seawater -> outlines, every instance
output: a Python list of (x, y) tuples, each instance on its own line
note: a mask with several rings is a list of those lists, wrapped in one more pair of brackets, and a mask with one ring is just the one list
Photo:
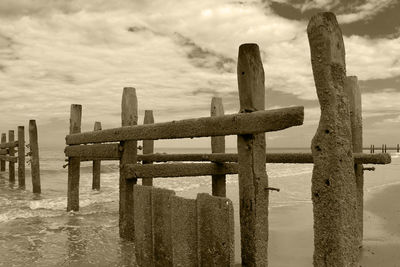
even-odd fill
[[(135, 266), (134, 243), (118, 239), (118, 179), (119, 171), (118, 162), (102, 162), (101, 185), (101, 191), (91, 191), (92, 170), (91, 162), (81, 163), (80, 194), (80, 211), (76, 213), (66, 213), (67, 169), (63, 168), (65, 158), (62, 151), (51, 149), (41, 149), (41, 167), (42, 195), (31, 194), (31, 189), (29, 165), (27, 169), (26, 190), (19, 190), (16, 185), (8, 184), (8, 172), (0, 173), (0, 266)], [(279, 192), (272, 191), (270, 195), (270, 207), (276, 208), (304, 203), (311, 203), (311, 186), (312, 164), (266, 164), (269, 181), (269, 185), (280, 189)], [(392, 158), (392, 165), (378, 166), (375, 172), (365, 172), (365, 183), (366, 197), (390, 185), (399, 183), (400, 161), (399, 154), (393, 153)], [(162, 178), (153, 180), (155, 186), (174, 190), (178, 195), (195, 198), (197, 192), (211, 192), (211, 177), (186, 177), (184, 178)], [(209, 153), (207, 149), (170, 149), (160, 150), (155, 152), (182, 153)], [(238, 188), (238, 183), (237, 175), (227, 175), (227, 188)], [(309, 150), (278, 149), (280, 150), (269, 149), (270, 152), (308, 152)], [(228, 192), (234, 203), (234, 208), (238, 209), (237, 197)]]

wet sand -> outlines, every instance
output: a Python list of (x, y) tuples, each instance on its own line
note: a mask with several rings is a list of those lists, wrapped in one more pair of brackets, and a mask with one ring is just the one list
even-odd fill
[[(360, 252), (360, 266), (367, 267), (400, 267), (400, 184), (386, 187), (374, 193), (365, 192), (364, 221), (364, 236), (363, 247)], [(313, 246), (313, 223), (312, 202), (289, 206), (269, 208), (269, 248), (268, 252), (269, 266), (278, 267), (307, 267), (312, 266)], [(235, 212), (235, 258), (236, 266), (240, 266), (240, 242), (238, 204), (238, 190), (237, 186), (227, 184), (227, 191), (228, 197), (233, 201)], [(194, 198), (197, 193), (186, 191), (178, 195)], [(203, 192), (210, 193), (209, 187), (202, 187), (195, 190), (197, 192)]]

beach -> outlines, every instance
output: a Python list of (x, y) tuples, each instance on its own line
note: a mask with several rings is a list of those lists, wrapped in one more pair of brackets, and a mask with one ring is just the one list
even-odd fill
[[(118, 233), (118, 163), (104, 163), (102, 168), (101, 192), (91, 191), (91, 163), (82, 164), (80, 197), (81, 195), (80, 211), (75, 213), (66, 213), (66, 170), (61, 168), (63, 160), (62, 154), (43, 151), (42, 182), (44, 191), (40, 197), (30, 193), (29, 181), (25, 191), (10, 187), (6, 171), (0, 175), (0, 266), (135, 266), (134, 244), (120, 239)], [(312, 168), (311, 164), (266, 164), (271, 187), (280, 188), (281, 192), (271, 191), (269, 210), (269, 266), (279, 267), (292, 266), (312, 266), (313, 242), (313, 222), (312, 203), (310, 199)], [(400, 169), (400, 157), (393, 155), (392, 164), (385, 166), (376, 166), (376, 172), (365, 172), (364, 240), (360, 261), (360, 266), (400, 266), (400, 206), (397, 199), (400, 194), (400, 184), (398, 180)], [(154, 181), (155, 186), (173, 189), (177, 195), (194, 199), (198, 193), (211, 193), (211, 177), (194, 177), (196, 178), (158, 179)], [(237, 175), (227, 175), (227, 197), (233, 201), (235, 216), (235, 258), (237, 265), (240, 261), (239, 207)]]

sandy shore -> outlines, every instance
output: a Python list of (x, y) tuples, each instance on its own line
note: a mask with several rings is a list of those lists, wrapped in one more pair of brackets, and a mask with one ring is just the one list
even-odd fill
[[(360, 253), (360, 266), (367, 267), (400, 267), (400, 185), (393, 185), (372, 193), (366, 193), (366, 199), (364, 213), (364, 238), (363, 247)], [(313, 219), (312, 206), (311, 202), (292, 206), (278, 207), (270, 208), (269, 213), (269, 266), (278, 267), (307, 267), (312, 266), (313, 244)], [(237, 185), (227, 184), (227, 196), (234, 202), (235, 216), (235, 259), (238, 264), (240, 261), (240, 242), (238, 206), (238, 190)], [(186, 197), (195, 197), (196, 192), (203, 192), (210, 193), (211, 189), (207, 187), (195, 188), (192, 192), (177, 193)]]

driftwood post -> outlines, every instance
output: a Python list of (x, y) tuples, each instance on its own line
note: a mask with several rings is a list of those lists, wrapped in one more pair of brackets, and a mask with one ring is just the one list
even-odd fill
[(397, 153), (399, 153), (400, 151), (400, 144), (397, 144)]
[(334, 13), (318, 13), (311, 18), (307, 30), (310, 45), (312, 66), (317, 93), (321, 108), (321, 115), (319, 125), (311, 145), (314, 162), (312, 178), (312, 196), (314, 216), (314, 266), (355, 266), (357, 262), (358, 246), (356, 222), (357, 214), (357, 192), (354, 168), (354, 161), (352, 155), (351, 125), (350, 121), (348, 99), (344, 91), (344, 83), (346, 78), (345, 59), (345, 50), (341, 32)]
[[(240, 207), (241, 253), (242, 251), (242, 265), (247, 266), (267, 266), (268, 262), (267, 258), (268, 246), (268, 179), (266, 172), (265, 161), (265, 133), (260, 134), (238, 135), (237, 141), (239, 170), (238, 168), (239, 185)], [(240, 103), (240, 113), (264, 110), (265, 106), (265, 97), (264, 72), (258, 45), (256, 44), (242, 44), (239, 49), (237, 72)]]
[[(1, 160), (0, 163), (0, 171), (5, 171), (6, 162), (3, 160)], [(1, 138), (1, 143), (6, 143), (6, 133), (2, 133)]]
[[(9, 182), (11, 183), (15, 183), (15, 164), (13, 161), (9, 161)], [(14, 142), (14, 132), (13, 130), (9, 130), (8, 134), (9, 136), (9, 142)], [(10, 146), (12, 147), (9, 147), (9, 155), (11, 156), (15, 156), (15, 150), (14, 146)]]
[[(352, 135), (353, 153), (362, 153), (363, 151), (362, 121), (362, 109), (361, 92), (360, 88), (358, 84), (358, 80), (356, 76), (348, 76), (345, 81), (345, 90), (347, 95), (349, 99), (350, 108), (350, 112), (351, 128)], [(357, 219), (358, 239), (359, 247), (362, 247), (363, 233), (363, 199), (364, 181), (363, 164), (354, 164), (354, 169), (356, 178), (357, 194)]]
[[(154, 152), (154, 140), (143, 140), (143, 154), (153, 154)], [(154, 122), (153, 110), (145, 110), (144, 120), (144, 124), (153, 124)], [(143, 178), (142, 181), (142, 185), (151, 186), (153, 185), (153, 178)], [(150, 164), (153, 162), (147, 161), (143, 161), (143, 164)]]
[(24, 126), (18, 126), (18, 184), (19, 188), (25, 189), (25, 133)]
[(41, 194), (41, 191), (40, 168), (39, 158), (39, 154), (38, 137), (36, 121), (34, 120), (30, 120), (29, 123), (29, 136), (31, 160), (31, 169), (32, 183), (33, 193)]
[[(92, 189), (95, 190), (100, 190), (100, 181), (101, 165), (101, 161), (99, 160), (94, 160), (93, 163), (93, 167), (92, 171), (93, 175), (92, 180)], [(102, 130), (101, 122), (95, 122), (94, 127), (94, 131), (97, 131)]]
[[(123, 171), (125, 164), (130, 164), (137, 163), (137, 141), (133, 141), (121, 141), (120, 144), (123, 150), (120, 162), (120, 184), (119, 188), (120, 192), (119, 213), (119, 227), (120, 237), (125, 238), (130, 240), (134, 240), (134, 232), (133, 187), (137, 182), (137, 179), (127, 179), (128, 175)], [(123, 90), (121, 109), (122, 109), (121, 113), (122, 127), (128, 127), (137, 124), (138, 118), (138, 106), (135, 88), (127, 87)]]
[[(68, 157), (68, 190), (67, 211), (79, 211), (79, 191), (80, 169), (80, 157)], [(78, 133), (82, 132), (81, 131), (82, 105), (72, 104), (70, 114), (70, 134)]]
[[(212, 195), (215, 196), (226, 197), (226, 175), (212, 175)], [(225, 153), (225, 136), (217, 136), (215, 137), (211, 137), (211, 147), (212, 153)], [(211, 116), (219, 116), (224, 115), (224, 111), (222, 102), (222, 98), (218, 97), (213, 97), (211, 104)]]

